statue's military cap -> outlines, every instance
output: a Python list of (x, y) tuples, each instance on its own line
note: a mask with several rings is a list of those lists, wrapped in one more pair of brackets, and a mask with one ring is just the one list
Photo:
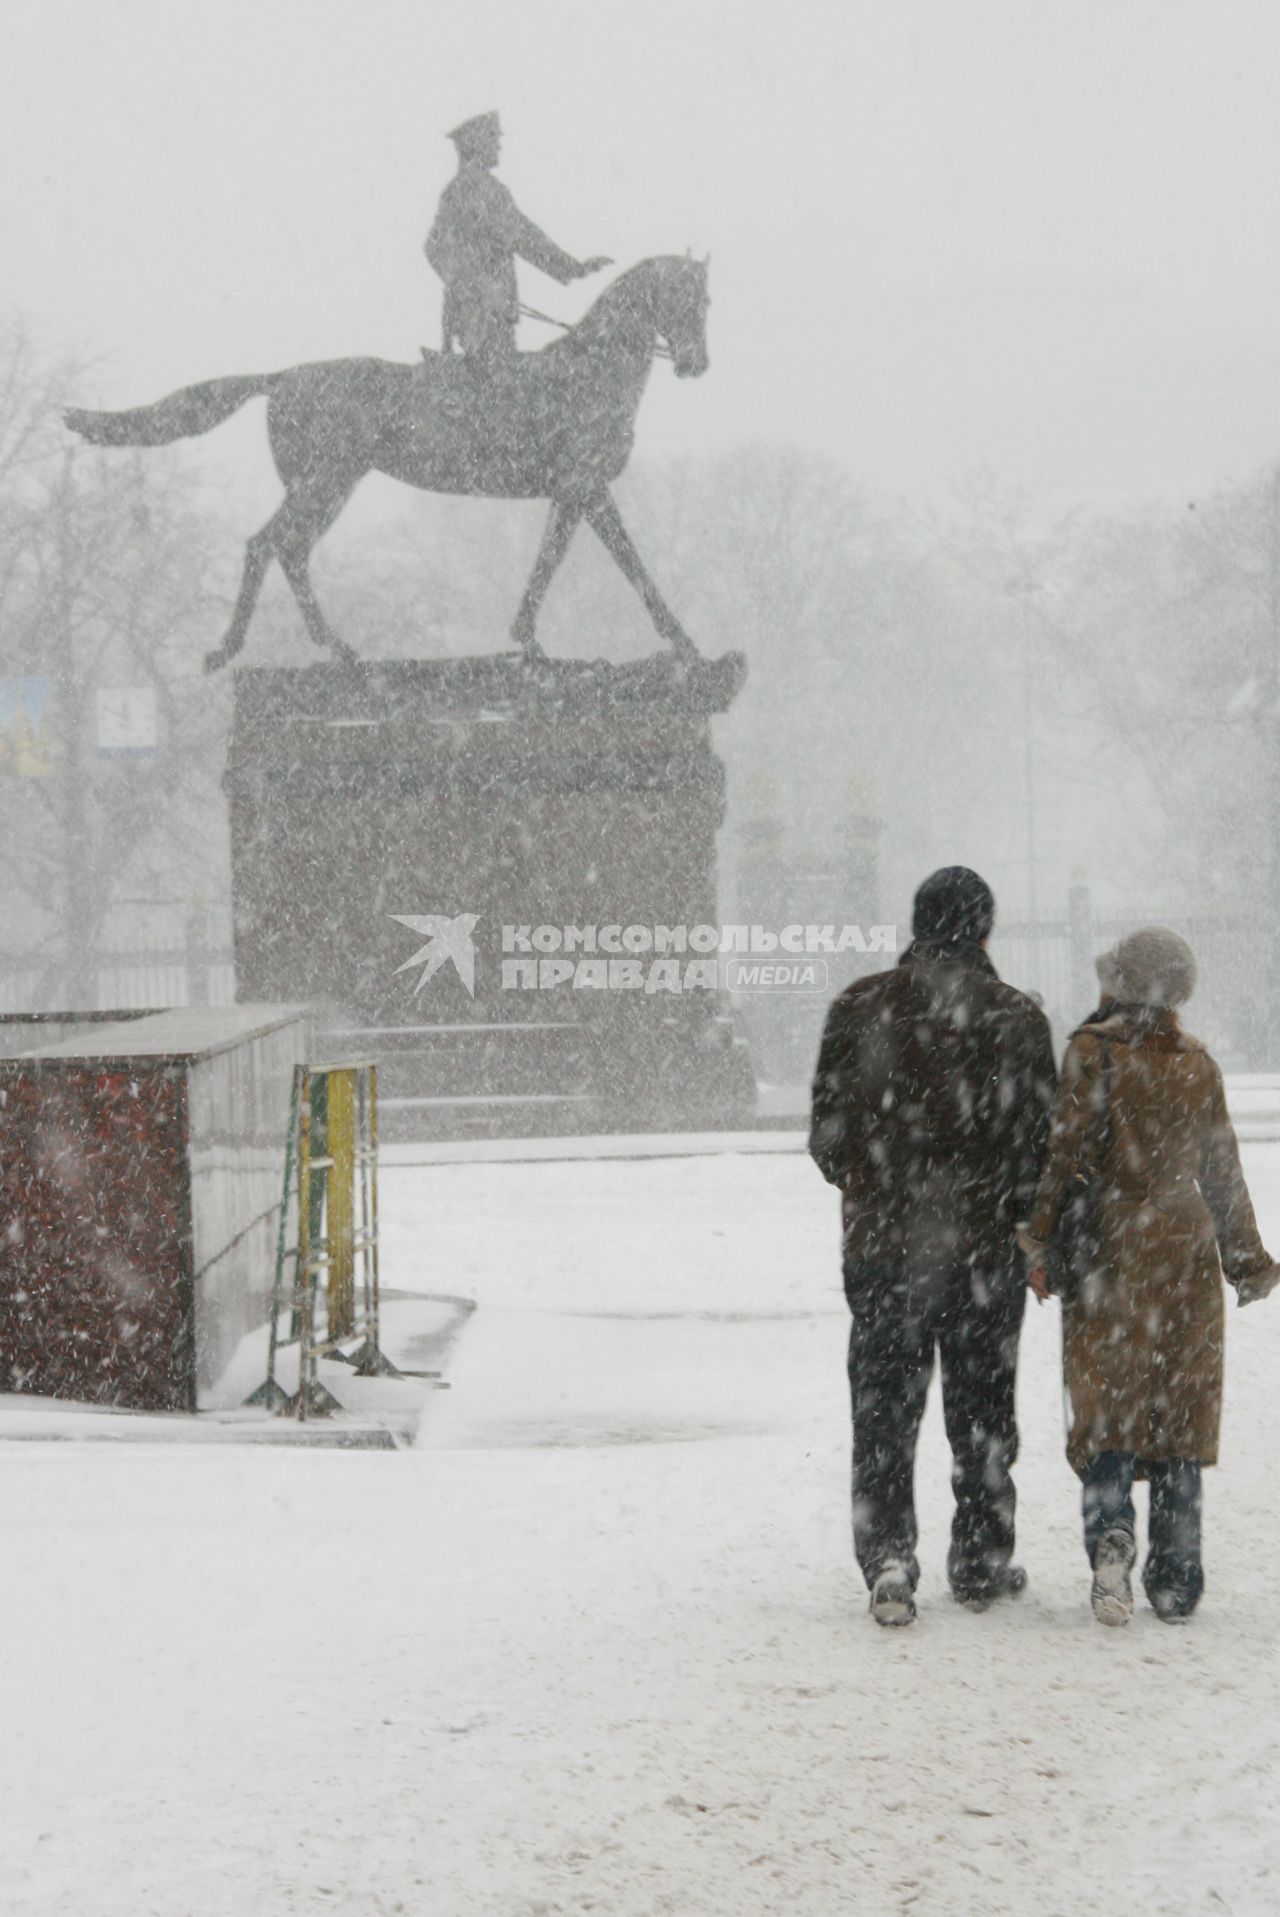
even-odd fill
[(501, 133), (499, 115), (495, 110), (469, 118), (450, 130), (447, 136), (460, 146), (468, 143), (474, 139), (492, 133)]

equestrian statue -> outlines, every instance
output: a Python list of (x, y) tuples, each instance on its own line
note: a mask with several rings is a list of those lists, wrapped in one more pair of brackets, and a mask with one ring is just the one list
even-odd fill
[(223, 667), (240, 652), (265, 574), (273, 558), (280, 563), (313, 642), (349, 662), (356, 656), (324, 619), (309, 577), (309, 556), (366, 473), (379, 472), (421, 489), (489, 498), (549, 499), (552, 508), (510, 632), (529, 658), (542, 657), (536, 636), (537, 613), (579, 521), (585, 519), (642, 599), (659, 634), (686, 660), (700, 656), (647, 572), (609, 490), (631, 456), (636, 415), (655, 356), (669, 357), (679, 378), (706, 372), (707, 262), (674, 255), (647, 259), (616, 277), (577, 324), (540, 351), (515, 352), (515, 256), (526, 257), (563, 280), (596, 270), (607, 260), (574, 261), (520, 214), (506, 188), (490, 176), (499, 151), (496, 114), (455, 128), (460, 170), (444, 194), (425, 251), (445, 283), (445, 348), (409, 365), (366, 357), (324, 361), (259, 375), (231, 376), (186, 387), (150, 405), (123, 411), (67, 410), (67, 427), (100, 446), (158, 446), (209, 432), (254, 396), (266, 395), (269, 441), (286, 496), (272, 517), (248, 540), (240, 586), (226, 636), (205, 658), (206, 671)]

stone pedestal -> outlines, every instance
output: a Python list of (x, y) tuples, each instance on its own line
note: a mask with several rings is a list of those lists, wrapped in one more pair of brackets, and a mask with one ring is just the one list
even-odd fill
[[(680, 674), (665, 657), (623, 667), (499, 656), (238, 672), (226, 784), (230, 805), (238, 996), (316, 1001), (328, 1007), (334, 1034), (379, 1058), (386, 1131), (417, 1136), (744, 1122), (755, 1106), (749, 1058), (716, 990), (669, 992), (529, 979), (510, 962), (564, 956), (553, 935), (565, 928), (692, 927), (717, 924), (716, 836), (724, 810), (724, 770), (710, 743), (709, 717), (730, 705), (744, 674), (737, 654)], [(614, 952), (639, 959), (647, 978), (654, 953)], [(405, 918), (436, 920), (435, 929), (405, 926)], [(452, 952), (424, 979), (428, 957)], [(543, 927), (541, 949), (521, 935)]]

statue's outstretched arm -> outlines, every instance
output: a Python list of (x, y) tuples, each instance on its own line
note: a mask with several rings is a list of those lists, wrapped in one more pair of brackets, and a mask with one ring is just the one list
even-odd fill
[(557, 245), (531, 220), (521, 213), (508, 189), (494, 181), (502, 196), (500, 203), (495, 196), (490, 214), (501, 220), (504, 240), (512, 252), (562, 284), (580, 277), (585, 270), (583, 263)]
[(531, 221), (514, 209), (517, 223), (516, 236), (513, 250), (523, 259), (562, 284), (582, 276), (585, 270), (582, 263), (558, 246)]

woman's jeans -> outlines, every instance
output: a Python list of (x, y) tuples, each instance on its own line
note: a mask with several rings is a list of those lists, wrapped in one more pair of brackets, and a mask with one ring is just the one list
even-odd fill
[[(1144, 1467), (1150, 1486), (1149, 1515), (1149, 1550), (1142, 1576), (1144, 1589), (1153, 1606), (1167, 1615), (1188, 1615), (1195, 1607), (1205, 1586), (1201, 1555), (1201, 1465), (1195, 1460), (1148, 1461)], [(1105, 1533), (1119, 1531), (1135, 1537), (1135, 1515), (1132, 1492), (1138, 1459), (1131, 1452), (1102, 1452), (1090, 1460), (1083, 1473), (1084, 1545), (1092, 1563), (1098, 1542)]]

